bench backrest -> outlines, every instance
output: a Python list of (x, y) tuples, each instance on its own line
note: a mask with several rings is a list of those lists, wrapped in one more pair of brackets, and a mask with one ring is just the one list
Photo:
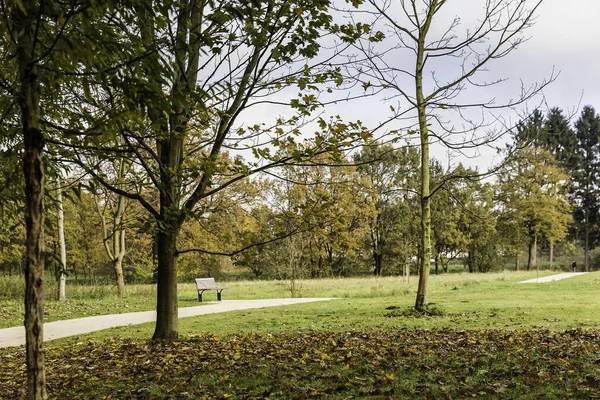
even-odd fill
[(195, 280), (197, 289), (200, 290), (204, 289), (211, 290), (216, 290), (220, 289), (218, 288), (214, 278), (196, 278)]

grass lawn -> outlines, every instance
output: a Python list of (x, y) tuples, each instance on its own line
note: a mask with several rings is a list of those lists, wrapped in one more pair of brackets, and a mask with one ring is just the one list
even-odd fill
[[(451, 275), (432, 276), (430, 297), (435, 312), (428, 316), (416, 316), (408, 310), (414, 301), (417, 279), (405, 284), (401, 278), (327, 279), (302, 282), (302, 297), (334, 297), (338, 300), (185, 318), (180, 320), (181, 342), (166, 346), (148, 344), (147, 339), (152, 335), (153, 324), (107, 330), (84, 336), (48, 342), (48, 379), (51, 396), (59, 398), (324, 398), (459, 398), (472, 397), (495, 398), (600, 398), (600, 283), (600, 273), (592, 273), (565, 280), (540, 284), (515, 284), (520, 281), (537, 277), (535, 272)], [(125, 312), (154, 308), (147, 288), (132, 288), (127, 299), (110, 297), (87, 301), (79, 300), (87, 314), (98, 310)], [(24, 384), (23, 349), (0, 350), (0, 393), (14, 393), (17, 399)], [(232, 282), (223, 299), (242, 299), (290, 297), (284, 282)], [(194, 287), (190, 284), (180, 285), (180, 307), (197, 305)], [(66, 315), (58, 303), (50, 316), (76, 317), (80, 312), (76, 306)], [(1, 312), (13, 312), (9, 302), (0, 303)]]

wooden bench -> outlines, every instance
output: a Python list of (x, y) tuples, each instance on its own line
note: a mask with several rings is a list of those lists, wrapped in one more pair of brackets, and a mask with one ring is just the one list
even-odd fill
[(198, 301), (203, 303), (203, 292), (207, 290), (215, 290), (217, 293), (217, 300), (220, 301), (222, 300), (222, 291), (228, 287), (218, 287), (216, 283), (214, 278), (196, 278), (195, 280), (198, 293)]

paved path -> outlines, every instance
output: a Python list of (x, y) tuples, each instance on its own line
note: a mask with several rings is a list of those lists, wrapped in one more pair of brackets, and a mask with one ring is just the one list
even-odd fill
[(541, 283), (548, 282), (565, 279), (585, 274), (588, 272), (575, 272), (573, 273), (563, 273), (555, 275), (547, 276), (539, 278), (532, 279), (524, 281), (517, 283)]
[[(120, 314), (96, 316), (76, 319), (44, 323), (44, 341), (93, 332), (114, 327), (133, 325), (156, 321), (156, 311), (146, 311)], [(236, 300), (224, 300), (220, 302), (209, 303), (202, 306), (179, 308), (179, 318), (230, 311), (305, 303), (318, 301), (333, 300), (332, 298), (290, 298), (284, 299)], [(0, 329), (0, 348), (25, 345), (25, 330), (23, 326)]]

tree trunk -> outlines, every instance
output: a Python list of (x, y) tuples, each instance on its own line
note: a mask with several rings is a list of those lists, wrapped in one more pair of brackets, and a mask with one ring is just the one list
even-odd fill
[(113, 268), (115, 273), (115, 277), (118, 290), (118, 297), (125, 297), (126, 293), (124, 279), (122, 264), (123, 259), (120, 257), (113, 260)]
[(515, 271), (519, 271), (519, 252), (516, 252), (515, 257)]
[(374, 275), (377, 276), (381, 276), (382, 272), (382, 263), (383, 259), (382, 254), (374, 253), (373, 255), (375, 266), (374, 271)]
[(57, 177), (57, 187), (56, 200), (57, 216), (58, 234), (59, 246), (60, 260), (59, 273), (58, 300), (62, 302), (66, 300), (66, 246), (64, 232), (64, 213), (62, 192), (61, 179)]
[(474, 251), (470, 250), (468, 253), (468, 258), (467, 256), (469, 273), (474, 273)]
[(528, 256), (528, 261), (527, 270), (529, 271), (536, 267), (537, 263), (537, 234), (535, 234), (531, 240), (530, 242)]
[(428, 106), (423, 93), (423, 73), (425, 49), (426, 47), (425, 40), (434, 12), (437, 7), (437, 0), (433, 0), (429, 7), (427, 15), (423, 25), (419, 32), (415, 77), (415, 87), (420, 135), (421, 153), (421, 191), (420, 195), (421, 205), (421, 240), (422, 256), (420, 265), (418, 289), (415, 304), (415, 309), (421, 311), (428, 309), (428, 285), (430, 266), (430, 261), (432, 252), (431, 245), (431, 217), (430, 192), (429, 140), (427, 116), (426, 108)]
[(549, 257), (550, 267), (551, 271), (553, 268), (553, 249), (554, 245), (553, 241), (550, 241), (550, 253)]
[[(587, 208), (584, 210), (585, 214), (585, 225), (584, 229), (585, 229), (584, 235), (585, 233), (584, 244), (584, 270), (585, 272), (589, 272), (588, 260), (589, 246), (589, 209)], [(587, 199), (583, 200), (587, 202)]]
[(43, 281), (44, 265), (44, 228), (45, 224), (44, 201), (44, 180), (43, 157), (44, 140), (40, 124), (40, 97), (34, 46), (34, 38), (39, 10), (37, 8), (38, 3), (32, 0), (22, 0), (19, 4), (14, 6), (14, 32), (19, 32), (15, 36), (17, 41), (16, 54), (18, 65), (18, 81), (20, 85), (18, 94), (24, 142), (23, 168), (25, 183), (25, 221), (26, 225), (25, 274), (26, 283), (24, 303), (26, 315), (24, 319), (26, 342), (27, 399), (47, 399), (44, 359), (45, 357), (43, 341), (44, 289)]
[[(124, 216), (126, 211), (127, 199), (121, 195), (116, 195), (116, 208), (110, 207), (112, 220), (112, 229), (110, 232), (106, 220), (106, 207), (101, 209), (99, 199), (96, 199), (96, 208), (101, 220), (103, 230), (104, 246), (106, 252), (112, 263), (119, 297), (125, 297), (126, 293), (124, 280), (122, 263), (126, 253), (125, 240), (126, 231), (124, 224)], [(118, 187), (122, 186), (120, 183), (127, 173), (129, 166), (125, 161), (121, 159), (117, 173)], [(104, 199), (105, 203), (113, 202), (109, 194)]]
[(178, 315), (177, 292), (177, 264), (176, 243), (179, 231), (179, 227), (172, 227), (168, 230), (159, 230), (157, 235), (158, 263), (157, 304), (157, 317), (155, 329), (153, 336), (153, 341), (165, 342), (169, 343), (178, 340)]
[(118, 292), (118, 297), (125, 297), (126, 293), (122, 263), (126, 253), (125, 240), (125, 236), (126, 232), (123, 226), (123, 216), (125, 212), (125, 199), (123, 196), (119, 196), (117, 212), (114, 219), (114, 227), (115, 231), (113, 234), (113, 265)]
[(47, 399), (44, 361), (45, 355), (43, 343), (44, 288), (43, 283), (44, 261), (44, 221), (45, 217), (43, 204), (44, 200), (44, 181), (42, 161), (43, 147), (43, 138), (40, 130), (27, 124), (25, 120), (31, 118), (28, 112), (23, 111), (25, 145), (24, 168), (26, 192), (25, 209), (25, 217), (27, 230), (25, 275), (26, 279), (25, 306), (26, 351), (27, 373), (27, 389), (28, 399)]
[(429, 177), (429, 147), (427, 133), (421, 137), (422, 164), (421, 167), (421, 223), (421, 240), (422, 256), (420, 262), (418, 290), (414, 308), (421, 311), (428, 309), (428, 289), (431, 253), (431, 219)]

